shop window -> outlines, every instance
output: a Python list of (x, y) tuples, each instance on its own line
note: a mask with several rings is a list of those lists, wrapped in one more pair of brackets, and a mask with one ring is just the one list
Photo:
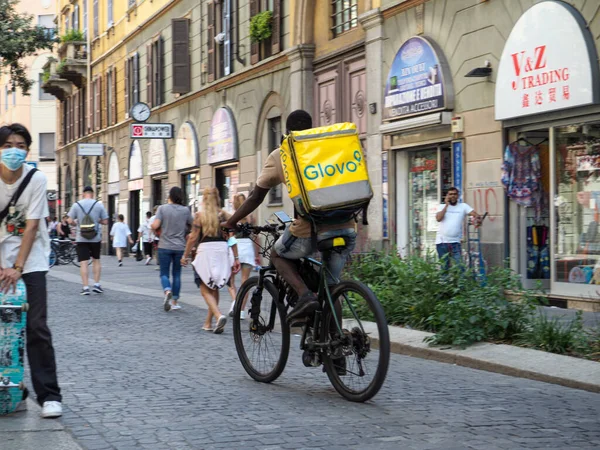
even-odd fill
[(236, 166), (232, 166), (216, 169), (215, 176), (216, 187), (218, 188), (221, 199), (221, 205), (226, 211), (231, 212), (233, 211), (233, 197), (236, 193), (239, 182), (239, 171), (237, 165)]
[[(268, 147), (270, 152), (274, 151), (278, 151), (281, 141), (282, 134), (281, 129), (281, 117), (277, 117), (268, 120)], [(282, 192), (282, 188), (281, 184), (276, 187), (270, 189), (268, 202), (270, 206), (271, 205), (281, 204), (283, 201)]]
[(331, 0), (332, 20), (331, 30), (334, 38), (345, 32), (357, 27), (358, 23), (358, 0)]
[(556, 166), (557, 190), (554, 203), (556, 217), (555, 270), (555, 281), (586, 285), (600, 284), (600, 231), (598, 227), (600, 220), (600, 123), (559, 127), (555, 128), (556, 144), (555, 160)]
[(39, 156), (40, 160), (55, 160), (55, 133), (39, 133)]

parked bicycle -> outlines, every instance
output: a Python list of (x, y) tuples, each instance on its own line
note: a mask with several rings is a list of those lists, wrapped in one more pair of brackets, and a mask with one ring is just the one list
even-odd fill
[[(57, 265), (65, 265), (72, 264), (78, 267), (80, 266), (77, 255), (76, 243), (69, 239), (51, 239), (50, 246), (49, 267), (51, 268)], [(91, 258), (88, 264), (92, 263)]]
[[(319, 242), (318, 249), (322, 254), (322, 263), (309, 257), (297, 261), (299, 272), (309, 288), (317, 293), (321, 307), (302, 323), (291, 326), (301, 325), (303, 330), (300, 345), (304, 365), (308, 367), (322, 366), (334, 388), (346, 399), (356, 402), (364, 402), (372, 398), (381, 389), (387, 373), (390, 355), (389, 329), (383, 309), (373, 292), (363, 283), (353, 280), (343, 280), (331, 288), (326, 283), (327, 265), (331, 254), (344, 248), (346, 242), (342, 236)], [(298, 299), (297, 294), (279, 275), (271, 263), (260, 268), (259, 275), (248, 279), (240, 288), (235, 303), (233, 322), (234, 337), (237, 353), (246, 372), (256, 381), (268, 383), (277, 379), (283, 371), (288, 360), (290, 341), (290, 325), (286, 320), (287, 312), (293, 308)], [(249, 235), (262, 235), (265, 241), (261, 254), (268, 259), (273, 245), (285, 227), (284, 221), (278, 217), (280, 223), (270, 223), (264, 226), (243, 225), (242, 231)], [(248, 320), (241, 321), (241, 312), (247, 295), (249, 299)]]

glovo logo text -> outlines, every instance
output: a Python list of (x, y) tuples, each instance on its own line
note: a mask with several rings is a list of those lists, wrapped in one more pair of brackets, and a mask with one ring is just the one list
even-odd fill
[(331, 177), (339, 175), (342, 175), (347, 172), (353, 173), (357, 171), (362, 161), (361, 151), (357, 150), (353, 153), (354, 159), (346, 162), (323, 165), (319, 163), (315, 165), (309, 165), (304, 168), (304, 177), (309, 180), (315, 180), (319, 178)]
[(285, 151), (281, 147), (280, 150), (280, 155), (283, 171), (284, 177), (284, 181), (289, 195), (292, 191), (292, 184), (290, 179), (289, 168), (288, 156)]

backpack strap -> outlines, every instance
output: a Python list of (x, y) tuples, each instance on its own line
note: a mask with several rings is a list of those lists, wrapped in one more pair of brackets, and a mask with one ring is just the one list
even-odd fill
[(17, 189), (17, 190), (11, 199), (9, 203), (0, 213), (0, 223), (2, 223), (8, 214), (11, 207), (14, 207), (35, 173), (39, 170), (33, 167), (27, 174)]
[(81, 208), (85, 215), (89, 215), (95, 206), (98, 202), (99, 201), (95, 201), (93, 205), (91, 207), (87, 213), (86, 212), (85, 210), (79, 202), (76, 202), (77, 205)]

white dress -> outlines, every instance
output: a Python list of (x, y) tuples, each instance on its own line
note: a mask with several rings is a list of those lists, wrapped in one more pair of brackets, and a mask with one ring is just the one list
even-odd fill
[(132, 234), (129, 228), (124, 222), (118, 222), (113, 225), (110, 234), (113, 238), (113, 248), (123, 248), (127, 247), (128, 240), (128, 236)]

